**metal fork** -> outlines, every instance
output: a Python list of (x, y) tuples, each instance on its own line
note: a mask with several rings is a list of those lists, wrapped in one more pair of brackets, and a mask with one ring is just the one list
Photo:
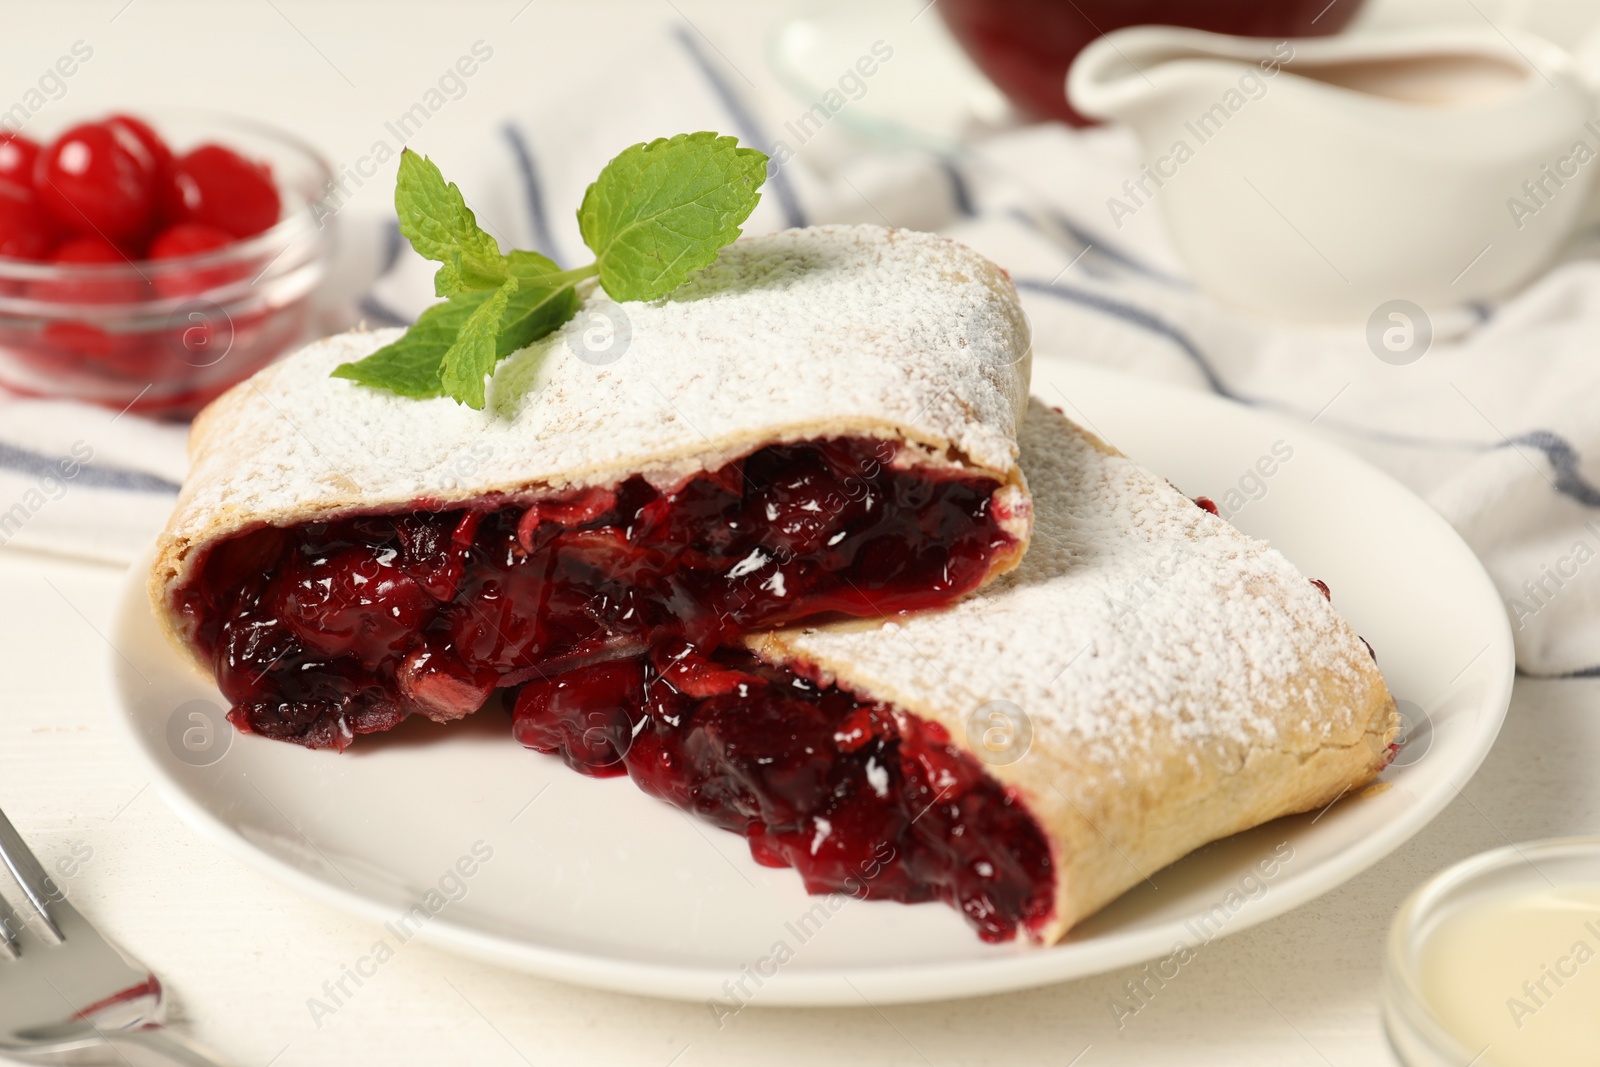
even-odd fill
[(11, 906), (0, 894), (0, 1054), (31, 1063), (125, 1064), (194, 1067), (219, 1067), (222, 1062), (162, 1026), (162, 989), (158, 978), (108, 943), (68, 901), (0, 810), (0, 860), (20, 888), (27, 913)]

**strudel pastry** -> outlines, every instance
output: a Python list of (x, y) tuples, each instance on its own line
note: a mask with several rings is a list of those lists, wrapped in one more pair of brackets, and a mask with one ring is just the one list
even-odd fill
[(1315, 809), (1370, 780), (1390, 761), (1397, 722), (1394, 703), (1366, 645), (1335, 612), (1322, 586), (1302, 576), (1284, 556), (1233, 527), (1036, 400), (1021, 431), (1022, 461), (1034, 497), (1032, 545), (1019, 568), (950, 607), (904, 616), (777, 630), (713, 652), (667, 641), (634, 660), (619, 659), (523, 686), (514, 707), (516, 737), (592, 775), (629, 774), (643, 790), (747, 838), (758, 862), (798, 868), (809, 890), (904, 901), (944, 900), (960, 908), (986, 941), (1022, 936), (1047, 944), (1143, 878), (1205, 843), (1284, 815)]
[[(162, 626), (219, 684), (238, 728), (314, 747), (344, 747), (358, 734), (387, 729), (412, 712), (444, 722), (477, 710), (494, 689), (640, 653), (669, 638), (710, 649), (744, 634), (825, 614), (867, 616), (933, 607), (967, 594), (1018, 563), (1032, 523), (1014, 437), (1026, 399), (1029, 351), (1026, 324), (1006, 274), (967, 248), (936, 237), (872, 226), (801, 229), (738, 241), (666, 300), (619, 305), (592, 291), (574, 322), (502, 363), (482, 412), (443, 399), (409, 400), (330, 377), (330, 371), (394, 341), (394, 331), (346, 334), (317, 343), (229, 391), (199, 416), (191, 438), (192, 465), (150, 578), (150, 597)], [(597, 354), (583, 332), (610, 327), (611, 347)]]

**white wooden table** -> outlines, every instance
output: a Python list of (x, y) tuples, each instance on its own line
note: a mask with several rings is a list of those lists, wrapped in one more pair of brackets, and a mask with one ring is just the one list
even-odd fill
[[(1370, 1066), (1394, 1063), (1382, 1035), (1378, 1003), (1381, 949), (1389, 918), (1410, 888), (1449, 862), (1511, 840), (1600, 831), (1600, 682), (1520, 682), (1504, 735), (1465, 795), (1407, 847), (1342, 888), (1289, 915), (1211, 945), (1119, 1030), (1110, 1004), (1136, 969), (1018, 994), (955, 1003), (843, 1010), (749, 1009), (719, 1030), (705, 1005), (662, 1002), (565, 986), (453, 957), (421, 944), (408, 945), (344, 1006), (317, 1026), (306, 1002), (372, 945), (377, 929), (302, 898), (211, 848), (161, 804), (114, 734), (106, 641), (120, 570), (0, 549), (0, 802), (91, 918), (166, 979), (181, 1023), (240, 1065), (612, 1063), (658, 1067), (712, 1064), (1248, 1064)], [(536, 0), (512, 23), (524, 0), (451, 4), (207, 3), (109, 0), (78, 5), (0, 4), (0, 99), (10, 101), (77, 39), (96, 51), (53, 108), (125, 106), (135, 84), (138, 106), (191, 103), (261, 115), (302, 131), (335, 159), (355, 158), (371, 141), (371, 132), (477, 38), (498, 50), (445, 121), (431, 124), (417, 144), (442, 159), (471, 150), (470, 135), (494, 119), (505, 100), (543, 91), (573, 91), (604, 72), (600, 57), (633, 27), (689, 17), (724, 49), (754, 55), (775, 8), (748, 3), (645, 0), (581, 6)], [(380, 207), (390, 190), (379, 181), (356, 195)]]

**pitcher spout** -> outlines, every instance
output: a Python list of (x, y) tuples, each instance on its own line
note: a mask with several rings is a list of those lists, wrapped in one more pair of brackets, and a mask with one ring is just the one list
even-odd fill
[(1235, 37), (1173, 27), (1143, 26), (1118, 31), (1095, 40), (1080, 53), (1069, 72), (1066, 89), (1073, 106), (1083, 114), (1102, 120), (1115, 119), (1137, 125), (1138, 116), (1192, 99), (1220, 75), (1236, 78), (1248, 67), (1258, 68), (1262, 77), (1271, 77), (1296, 54), (1291, 41)]

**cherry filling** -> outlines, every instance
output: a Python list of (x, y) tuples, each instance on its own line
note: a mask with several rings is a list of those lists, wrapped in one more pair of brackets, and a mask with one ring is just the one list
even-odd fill
[(845, 892), (859, 897), (910, 902), (942, 900), (959, 908), (985, 941), (998, 942), (1039, 927), (1052, 911), (1054, 878), (1049, 848), (1033, 818), (971, 755), (955, 747), (941, 725), (770, 665), (741, 649), (723, 648), (706, 655), (681, 642), (666, 642), (637, 658), (598, 663), (524, 685), (514, 704), (514, 734), (522, 744), (540, 751), (558, 753), (575, 769), (593, 776), (629, 774), (644, 791), (745, 837), (758, 863), (796, 868), (812, 893)]
[(865, 615), (931, 608), (977, 588), (997, 556), (1015, 546), (994, 503), (996, 480), (958, 470), (897, 464), (899, 446), (867, 438), (769, 447), (665, 491), (635, 476), (613, 490), (594, 489), (534, 502), (490, 499), (471, 507), (355, 517), (285, 529), (266, 526), (223, 542), (206, 556), (177, 598), (233, 707), (229, 717), (241, 729), (310, 746), (343, 748), (355, 734), (387, 729), (414, 712), (443, 722), (478, 710), (492, 689), (643, 651), (669, 638), (709, 649), (743, 632), (823, 614)]

